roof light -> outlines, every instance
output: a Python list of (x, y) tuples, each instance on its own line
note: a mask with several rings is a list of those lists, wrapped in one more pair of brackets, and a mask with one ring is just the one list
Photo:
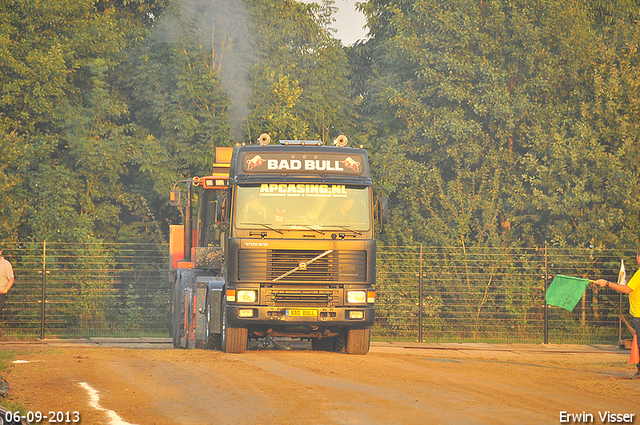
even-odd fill
[(316, 140), (279, 140), (280, 144), (285, 145), (303, 145), (301, 146), (310, 145), (315, 145), (320, 146), (322, 145), (322, 141)]

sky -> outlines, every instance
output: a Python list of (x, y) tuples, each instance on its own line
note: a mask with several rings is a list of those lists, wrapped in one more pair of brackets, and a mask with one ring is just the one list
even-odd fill
[[(365, 39), (367, 31), (363, 27), (366, 22), (364, 15), (355, 10), (355, 4), (357, 1), (362, 2), (366, 0), (335, 0), (335, 6), (339, 9), (335, 16), (334, 16), (336, 20), (333, 25), (337, 30), (336, 37), (342, 41), (343, 45), (347, 46), (352, 44), (361, 39)], [(315, 0), (299, 0), (308, 4)]]

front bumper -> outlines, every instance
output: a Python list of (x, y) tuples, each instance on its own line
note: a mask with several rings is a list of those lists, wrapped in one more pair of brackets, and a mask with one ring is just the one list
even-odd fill
[(276, 307), (241, 305), (226, 305), (226, 315), (229, 325), (246, 327), (259, 326), (276, 326), (280, 327), (289, 325), (294, 326), (306, 325), (313, 326), (369, 327), (373, 326), (375, 315), (375, 308), (371, 305), (340, 307), (323, 307), (319, 308), (303, 307)]

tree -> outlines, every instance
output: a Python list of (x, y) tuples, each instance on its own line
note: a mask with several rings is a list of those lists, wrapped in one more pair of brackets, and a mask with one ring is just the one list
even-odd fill
[(136, 139), (140, 141), (132, 155), (133, 166), (127, 178), (137, 201), (127, 224), (127, 234), (135, 234), (149, 225), (145, 218), (153, 215), (154, 227), (162, 225), (165, 230), (168, 222), (177, 219), (175, 209), (169, 208), (167, 195), (176, 181), (193, 176), (202, 176), (210, 174), (215, 146), (230, 146), (232, 142), (230, 123), (230, 96), (225, 90), (221, 77), (224, 61), (222, 52), (220, 28), (215, 27), (223, 15), (221, 9), (226, 7), (227, 2), (189, 1), (173, 1), (155, 22), (149, 36), (127, 51), (126, 74), (130, 78), (121, 82), (129, 93)]
[(16, 154), (6, 169), (6, 179), (15, 185), (7, 205), (23, 205), (13, 210), (20, 218), (10, 221), (15, 226), (4, 230), (6, 236), (24, 234), (38, 238), (57, 237), (64, 233), (75, 238), (108, 232), (108, 226), (117, 221), (119, 206), (118, 180), (123, 168), (121, 155), (126, 155), (123, 119), (127, 108), (117, 98), (107, 80), (107, 70), (115, 66), (125, 35), (120, 29), (113, 9), (98, 10), (94, 1), (73, 1), (59, 0), (45, 3), (6, 0), (1, 6), (0, 23), (0, 75), (2, 90), (0, 105), (0, 126), (3, 149)]
[(353, 129), (350, 104), (348, 96), (347, 59), (339, 41), (335, 39), (329, 26), (333, 22), (334, 0), (324, 0), (322, 4), (304, 4), (291, 0), (278, 1), (264, 0), (254, 0), (248, 2), (256, 37), (256, 63), (252, 68), (250, 78), (253, 94), (250, 104), (249, 127), (250, 136), (255, 139), (260, 133), (267, 132), (275, 139), (302, 139), (323, 140), (326, 144), (341, 133), (348, 134)]
[(582, 105), (590, 101), (589, 88), (592, 82), (592, 69), (599, 43), (584, 5), (578, 1), (500, 1), (492, 2), (423, 0), (403, 1), (375, 0), (361, 6), (368, 18), (372, 38), (351, 50), (352, 66), (368, 74), (354, 85), (364, 123), (372, 141), (397, 137), (397, 143), (377, 143), (374, 162), (393, 157), (399, 168), (390, 170), (385, 162), (386, 176), (377, 179), (391, 181), (394, 231), (387, 236), (388, 240), (463, 246), (467, 244), (493, 245), (497, 244), (542, 245), (546, 242), (576, 246), (594, 242), (609, 243), (614, 220), (598, 220), (597, 205), (617, 198), (608, 195), (607, 188), (620, 187), (621, 179), (615, 175), (602, 177), (604, 169), (615, 165), (598, 140), (586, 140), (579, 124), (583, 122)]

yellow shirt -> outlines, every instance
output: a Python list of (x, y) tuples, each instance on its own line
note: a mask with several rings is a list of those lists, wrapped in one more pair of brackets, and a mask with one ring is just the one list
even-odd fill
[(640, 270), (633, 274), (633, 276), (630, 280), (627, 285), (629, 287), (633, 290), (629, 295), (630, 308), (630, 312), (633, 317), (640, 317)]

